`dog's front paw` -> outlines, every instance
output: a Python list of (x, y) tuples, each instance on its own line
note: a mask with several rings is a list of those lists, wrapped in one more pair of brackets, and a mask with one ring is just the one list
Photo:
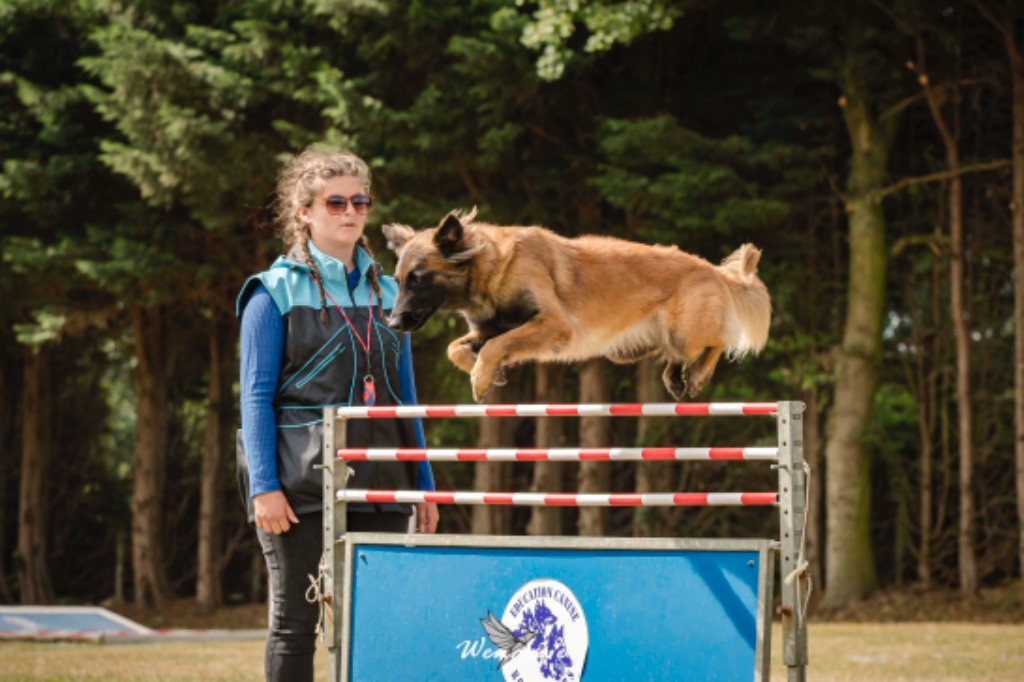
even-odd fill
[(456, 367), (470, 374), (477, 360), (477, 355), (468, 344), (458, 344), (454, 343), (448, 347), (448, 358)]
[(474, 369), (471, 375), (471, 382), (474, 400), (478, 403), (482, 404), (491, 393), (495, 382), (493, 375), (487, 375)]
[(486, 400), (493, 390), (493, 386), (489, 386), (485, 388), (481, 388), (474, 384), (473, 387), (473, 397), (475, 402), (479, 404), (484, 404)]
[(494, 374), (493, 379), (493, 386), (505, 386), (507, 383), (507, 377), (504, 365), (501, 365)]

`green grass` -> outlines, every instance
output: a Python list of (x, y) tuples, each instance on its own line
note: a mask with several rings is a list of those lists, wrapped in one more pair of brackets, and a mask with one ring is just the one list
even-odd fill
[[(1024, 624), (924, 623), (810, 623), (810, 663), (807, 679), (817, 681), (908, 680), (1024, 680)], [(0, 680), (62, 681), (81, 680), (143, 681), (254, 681), (263, 680), (263, 645), (259, 642), (230, 642), (194, 643), (176, 642), (161, 644), (62, 644), (0, 643)], [(772, 680), (785, 680), (786, 673), (781, 661), (781, 639), (777, 625), (773, 632)], [(318, 656), (318, 679), (325, 679), (325, 657), (322, 649)]]
[[(809, 656), (808, 679), (816, 681), (896, 680), (1015, 680), (1024, 680), (1024, 625), (957, 623), (816, 623), (812, 622), (809, 631)], [(781, 640), (778, 625), (773, 630), (772, 680), (786, 680), (785, 668), (781, 660)]]

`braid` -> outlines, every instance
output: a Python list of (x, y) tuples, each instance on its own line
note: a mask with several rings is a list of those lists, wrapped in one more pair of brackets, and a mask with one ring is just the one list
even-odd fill
[(304, 263), (310, 267), (311, 273), (319, 291), (320, 299), (320, 320), (323, 325), (327, 325), (329, 321), (329, 317), (326, 300), (326, 293), (322, 275), (315, 261), (312, 257), (308, 247), (309, 236), (298, 243), (298, 247), (300, 255)]
[(373, 252), (365, 235), (360, 236), (357, 244), (364, 249), (371, 260), (371, 264), (367, 272), (367, 279), (379, 303), (378, 308), (382, 323), (384, 321), (383, 314), (383, 297), (379, 279), (378, 266), (375, 260)]

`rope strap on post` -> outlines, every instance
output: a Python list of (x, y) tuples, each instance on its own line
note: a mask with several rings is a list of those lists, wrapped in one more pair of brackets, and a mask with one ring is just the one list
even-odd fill
[(330, 601), (323, 589), (324, 579), (328, 572), (327, 559), (327, 550), (322, 553), (318, 566), (318, 571), (317, 575), (307, 574), (310, 584), (306, 591), (305, 596), (307, 603), (313, 604), (317, 604), (318, 612), (318, 618), (316, 630), (322, 643), (325, 638), (325, 630), (324, 625), (326, 606)]
[(796, 565), (794, 569), (784, 578), (783, 582), (788, 585), (801, 576), (807, 579), (807, 590), (803, 600), (796, 612), (797, 617), (796, 621), (798, 628), (806, 616), (807, 608), (813, 588), (813, 581), (809, 569), (809, 563), (805, 557), (805, 549), (807, 533), (807, 523), (810, 507), (811, 466), (804, 460), (802, 467), (805, 474), (805, 503), (803, 513), (803, 522)]

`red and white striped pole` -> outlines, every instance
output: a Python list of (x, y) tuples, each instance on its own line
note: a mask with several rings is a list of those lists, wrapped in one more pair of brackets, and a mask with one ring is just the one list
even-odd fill
[(776, 492), (676, 493), (656, 493), (634, 494), (629, 493), (595, 494), (508, 493), (486, 492), (379, 490), (344, 489), (337, 492), (337, 501), (346, 503), (451, 504), (533, 506), (677, 506), (758, 506), (775, 505), (778, 496)]
[(778, 456), (778, 447), (692, 447), (686, 448), (651, 447), (647, 448), (602, 448), (508, 449), (504, 448), (486, 449), (461, 448), (457, 449), (433, 448), (344, 448), (337, 451), (338, 458), (347, 461), (471, 461), (494, 462), (527, 461), (681, 461), (747, 460), (776, 461)]
[(354, 407), (339, 407), (334, 410), (338, 418), (441, 418), (464, 417), (580, 417), (603, 416), (774, 416), (777, 412), (777, 403), (650, 403), (646, 404), (595, 404), (453, 405), (431, 406), (427, 405)]

